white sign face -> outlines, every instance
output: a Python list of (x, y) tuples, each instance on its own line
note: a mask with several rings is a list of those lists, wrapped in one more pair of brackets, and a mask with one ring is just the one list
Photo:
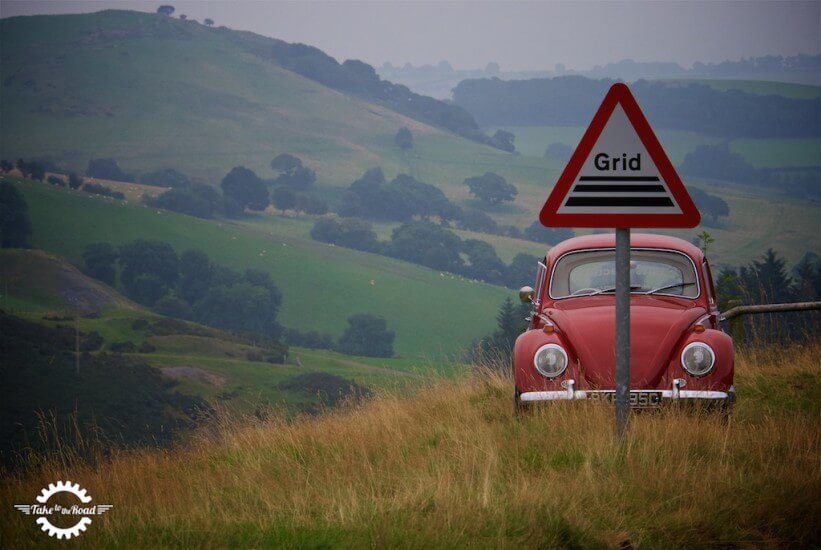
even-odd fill
[(558, 214), (682, 214), (682, 210), (643, 143), (621, 104), (617, 104), (591, 151), (584, 162), (569, 191), (558, 209)]

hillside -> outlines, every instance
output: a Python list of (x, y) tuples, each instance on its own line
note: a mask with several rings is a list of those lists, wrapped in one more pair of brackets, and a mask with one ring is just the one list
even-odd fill
[(502, 160), (505, 154), (409, 118), (379, 105), (333, 90), (281, 66), (256, 52), (280, 43), (248, 33), (205, 27), (196, 23), (138, 12), (106, 11), (93, 14), (12, 18), (0, 20), (3, 131), (0, 144), (3, 158), (42, 156), (70, 169), (83, 170), (91, 157), (114, 157), (126, 170), (140, 173), (170, 166), (215, 184), (233, 166), (244, 165), (268, 176), (270, 159), (283, 151), (298, 154), (317, 170), (321, 183), (347, 184), (366, 169), (379, 164), (388, 172), (408, 171), (408, 164), (393, 143), (393, 136), (403, 125), (410, 128), (420, 143), (445, 144), (457, 158), (478, 152)]
[[(96, 332), (102, 338), (100, 351), (110, 352), (125, 341), (134, 345), (125, 355), (158, 368), (168, 378), (177, 382), (179, 391), (204, 398), (211, 406), (247, 413), (261, 404), (268, 406), (286, 403), (299, 409), (320, 401), (317, 395), (299, 388), (286, 389), (279, 386), (292, 378), (318, 372), (339, 376), (370, 388), (400, 388), (418, 384), (423, 374), (451, 372), (449, 367), (417, 359), (378, 359), (348, 356), (329, 351), (291, 347), (282, 363), (269, 363), (264, 360), (266, 350), (241, 337), (193, 323), (164, 318), (130, 301), (108, 286), (86, 276), (62, 258), (39, 250), (1, 249), (0, 254), (0, 310), (47, 327), (73, 326), (76, 318), (82, 333)], [(141, 352), (147, 344), (150, 350)]]
[[(207, 433), (186, 447), (169, 452), (143, 451), (117, 454), (101, 466), (51, 461), (21, 477), (0, 480), (0, 504), (5, 510), (38, 494), (41, 488), (70, 473), (99, 502), (113, 503), (114, 509), (91, 525), (80, 541), (96, 546), (114, 546), (126, 539), (134, 546), (318, 547), (652, 547), (753, 546), (812, 546), (817, 538), (819, 475), (819, 349), (795, 347), (767, 353), (746, 353), (737, 358), (738, 402), (729, 423), (696, 410), (671, 408), (657, 414), (632, 415), (628, 446), (614, 444), (612, 407), (603, 404), (551, 403), (519, 419), (513, 415), (509, 380), (499, 377), (441, 381), (410, 397), (383, 394), (361, 407), (290, 423), (275, 418), (244, 426), (225, 424), (219, 434)], [(32, 517), (10, 512), (0, 516), (2, 531), (22, 546), (42, 544), (42, 535)]]
[(170, 243), (179, 252), (191, 248), (200, 248), (219, 264), (241, 270), (252, 267), (268, 272), (285, 297), (278, 319), (286, 327), (341, 334), (350, 315), (363, 312), (380, 315), (388, 319), (388, 328), (397, 332), (395, 351), (401, 357), (421, 359), (436, 359), (463, 349), (492, 330), (497, 307), (513, 291), (482, 283), (477, 283), (390, 258), (320, 243), (309, 238), (311, 222), (278, 217), (261, 217), (249, 222), (208, 221), (45, 184), (19, 181), (18, 186), (26, 198), (34, 227), (32, 245), (79, 263), (86, 244), (103, 241), (118, 245), (140, 238), (156, 239)]

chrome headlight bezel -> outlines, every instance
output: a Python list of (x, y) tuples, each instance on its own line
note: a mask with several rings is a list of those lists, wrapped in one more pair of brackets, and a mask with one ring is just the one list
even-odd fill
[[(555, 379), (561, 376), (567, 370), (569, 362), (568, 355), (562, 346), (554, 343), (549, 343), (538, 348), (533, 358), (533, 364), (539, 374), (549, 379)], [(548, 349), (557, 350), (563, 358), (564, 363), (560, 371), (553, 373), (544, 371), (542, 366), (539, 365), (538, 359), (541, 353)]]
[[(707, 344), (703, 342), (692, 342), (684, 347), (680, 355), (680, 363), (683, 369), (690, 375), (699, 378), (706, 376), (711, 373), (714, 367), (716, 356), (714, 350)], [(689, 350), (694, 349), (695, 348), (703, 348), (709, 355), (710, 359), (708, 367), (704, 370), (698, 371), (691, 370), (688, 366), (685, 360), (685, 356)]]

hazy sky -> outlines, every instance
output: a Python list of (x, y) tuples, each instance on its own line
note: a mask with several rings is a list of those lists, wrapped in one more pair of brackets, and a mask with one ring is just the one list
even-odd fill
[[(457, 68), (479, 68), (494, 60), (507, 70), (551, 69), (558, 61), (573, 69), (587, 69), (597, 64), (629, 58), (639, 61), (675, 61), (687, 67), (695, 61), (715, 61), (770, 54), (821, 53), (821, 2), (766, 2), (762, 1), (700, 2), (531, 2), (495, 1), (478, 2), (410, 1), (333, 2), (213, 1), (170, 1), (178, 11), (196, 19), (213, 18), (217, 24), (317, 46), (338, 59), (357, 58), (372, 64), (435, 63), (446, 58)], [(0, 14), (4, 17), (16, 15), (86, 12), (112, 8), (155, 11), (160, 2), (102, 0), (92, 1), (58, 0), (0, 0)]]

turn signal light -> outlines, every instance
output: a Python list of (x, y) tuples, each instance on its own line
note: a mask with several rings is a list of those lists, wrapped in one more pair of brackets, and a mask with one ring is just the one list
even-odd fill
[(548, 334), (554, 333), (555, 331), (555, 327), (551, 324), (546, 324), (543, 329), (544, 332)]
[(704, 326), (700, 324), (696, 324), (693, 329), (695, 333), (702, 333), (706, 330)]

